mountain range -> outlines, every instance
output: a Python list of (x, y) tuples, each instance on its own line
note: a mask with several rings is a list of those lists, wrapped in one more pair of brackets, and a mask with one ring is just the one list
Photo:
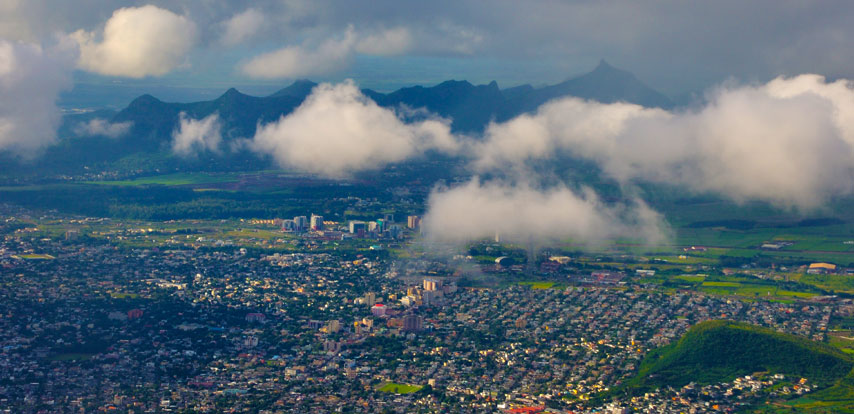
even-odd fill
[[(44, 163), (62, 170), (78, 170), (80, 166), (111, 167), (119, 160), (151, 158), (152, 153), (168, 157), (172, 133), (178, 127), (181, 113), (185, 113), (188, 118), (200, 119), (215, 113), (219, 115), (223, 128), (223, 139), (227, 142), (240, 138), (252, 137), (259, 123), (272, 122), (296, 109), (310, 94), (317, 84), (308, 80), (300, 80), (270, 95), (261, 97), (246, 95), (232, 88), (214, 100), (188, 103), (176, 103), (164, 102), (148, 94), (136, 98), (125, 108), (117, 112), (104, 111), (66, 116), (59, 131), (60, 143), (49, 148), (43, 158)], [(613, 67), (603, 60), (593, 71), (557, 84), (541, 87), (524, 85), (502, 90), (495, 81), (484, 85), (474, 85), (467, 81), (450, 80), (431, 87), (411, 86), (387, 94), (364, 88), (362, 93), (384, 108), (422, 108), (451, 120), (452, 131), (477, 136), (492, 121), (500, 122), (536, 109), (545, 102), (567, 96), (571, 96), (608, 103), (622, 101), (649, 107), (671, 108), (675, 105), (670, 99), (646, 85), (629, 72)], [(118, 138), (82, 136), (75, 132), (79, 125), (95, 118), (104, 119), (112, 123), (133, 123), (130, 132)]]

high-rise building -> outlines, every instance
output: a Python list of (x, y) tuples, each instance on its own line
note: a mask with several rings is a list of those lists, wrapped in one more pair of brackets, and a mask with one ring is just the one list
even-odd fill
[(409, 314), (404, 317), (403, 322), (403, 327), (404, 331), (413, 332), (418, 332), (423, 330), (423, 319), (420, 315), (414, 314)]
[(286, 220), (282, 220), (282, 230), (286, 232), (291, 232), (296, 231), (296, 228), (294, 220), (288, 219), (284, 219)]
[(350, 221), (349, 226), (350, 233), (353, 234), (364, 233), (366, 229), (366, 225), (364, 221), (360, 221), (352, 220), (354, 221)]
[(427, 306), (440, 304), (444, 298), (444, 293), (440, 290), (426, 290), (422, 292), (422, 303)]
[(381, 317), (385, 315), (386, 313), (386, 309), (384, 305), (382, 304), (375, 304), (371, 309), (372, 315), (377, 317)]
[(259, 341), (257, 337), (255, 336), (249, 336), (244, 339), (244, 346), (248, 348), (256, 347), (257, 346)]
[(340, 331), (341, 325), (340, 327), (340, 322), (337, 320), (332, 320), (327, 323), (326, 327), (326, 331), (329, 333), (334, 333)]
[(375, 305), (376, 303), (376, 296), (374, 292), (369, 292), (365, 294), (364, 298), (364, 302), (367, 306), (371, 307)]
[(311, 217), (310, 222), (310, 226), (311, 230), (316, 231), (320, 231), (324, 229), (323, 226), (323, 216), (317, 215), (312, 214)]
[(421, 220), (419, 216), (415, 215), (411, 215), (407, 217), (407, 227), (410, 229), (415, 229), (419, 227), (421, 222)]
[(423, 289), (426, 291), (434, 291), (441, 290), (442, 286), (442, 281), (437, 279), (429, 278), (423, 280)]
[(298, 217), (294, 217), (293, 222), (294, 220), (295, 231), (306, 231), (308, 228), (308, 220), (306, 216), (296, 216)]
[(391, 237), (396, 239), (400, 237), (402, 233), (401, 230), (400, 226), (392, 224), (388, 226), (388, 235)]

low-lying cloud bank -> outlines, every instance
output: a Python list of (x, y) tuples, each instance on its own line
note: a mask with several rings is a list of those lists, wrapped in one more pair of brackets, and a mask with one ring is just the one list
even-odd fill
[(96, 118), (87, 122), (78, 124), (74, 129), (74, 132), (79, 136), (102, 136), (110, 138), (117, 138), (128, 133), (133, 124), (131, 121), (125, 122), (113, 123), (101, 118)]
[(51, 48), (45, 48), (35, 45), (11, 42), (0, 39), (0, 152), (5, 150), (27, 157), (35, 155), (38, 150), (55, 142), (57, 129), (61, 119), (61, 114), (56, 102), (60, 92), (71, 87), (70, 71), (66, 70), (74, 58), (73, 52), (64, 45), (58, 45)]
[(270, 155), (282, 166), (330, 177), (339, 178), (360, 171), (378, 169), (388, 164), (405, 160), (419, 155), (428, 150), (456, 152), (460, 142), (451, 134), (448, 120), (431, 119), (410, 123), (405, 122), (392, 110), (381, 107), (361, 93), (353, 82), (349, 81), (337, 85), (323, 84), (317, 86), (311, 95), (292, 113), (281, 117), (278, 121), (259, 126), (249, 146), (255, 151)]
[(471, 157), (474, 171), (489, 172), (567, 154), (595, 161), (607, 175), (625, 184), (642, 181), (679, 185), (696, 192), (713, 192), (736, 201), (761, 200), (781, 207), (805, 210), (816, 209), (832, 197), (854, 193), (854, 90), (847, 80), (828, 82), (819, 75), (803, 75), (791, 78), (778, 78), (762, 85), (724, 86), (709, 92), (707, 103), (699, 107), (676, 111), (646, 108), (628, 103), (605, 104), (568, 97), (545, 104), (534, 113), (488, 126), (482, 141), (450, 134), (447, 120), (437, 119), (408, 123), (390, 109), (382, 108), (363, 95), (352, 82), (320, 85), (297, 110), (274, 123), (260, 126), (250, 146), (257, 151), (270, 154), (283, 166), (332, 177), (340, 177), (412, 158), (430, 149)]
[(428, 209), (422, 223), (425, 236), (430, 240), (455, 243), (492, 237), (497, 234), (503, 238), (524, 242), (532, 239), (538, 241), (550, 241), (568, 239), (589, 243), (617, 237), (640, 239), (652, 244), (666, 241), (668, 230), (661, 217), (638, 198), (628, 204), (608, 205), (602, 202), (592, 190), (586, 188), (577, 193), (562, 185), (549, 189), (538, 189), (526, 184), (510, 184), (503, 182), (484, 183), (476, 178), (458, 187), (433, 190), (428, 201)]
[(470, 157), (473, 170), (486, 173), (513, 169), (520, 184), (472, 181), (462, 186), (434, 191), (429, 200), (424, 229), (431, 239), (455, 242), (501, 234), (513, 238), (596, 240), (617, 237), (631, 237), (653, 242), (663, 241), (667, 232), (659, 215), (631, 196), (627, 204), (613, 205), (601, 202), (590, 188), (576, 193), (562, 186), (544, 190), (528, 183), (537, 181), (536, 177), (526, 176), (526, 163), (569, 154), (596, 162), (605, 174), (630, 187), (638, 181), (674, 184), (695, 192), (713, 192), (736, 201), (761, 200), (782, 207), (807, 211), (819, 207), (830, 198), (854, 192), (854, 90), (847, 80), (828, 82), (818, 75), (803, 75), (791, 78), (779, 78), (762, 85), (724, 86), (710, 92), (705, 105), (676, 112), (623, 103), (605, 104), (568, 97), (545, 104), (534, 113), (489, 126), (481, 140), (451, 134), (447, 120), (437, 119), (407, 123), (391, 109), (381, 108), (362, 94), (352, 82), (320, 85), (295, 112), (273, 123), (260, 126), (249, 146), (256, 151), (271, 154), (280, 165), (330, 177), (340, 177), (412, 158), (430, 149)]
[(179, 114), (180, 122), (179, 127), (173, 132), (172, 136), (173, 140), (172, 145), (173, 152), (182, 156), (190, 156), (205, 151), (219, 152), (220, 144), (222, 140), (221, 130), (222, 128), (218, 113), (212, 114), (200, 120), (192, 119), (187, 117), (186, 113), (183, 112)]
[(819, 75), (802, 75), (794, 78), (778, 78), (761, 86), (722, 87), (711, 92), (707, 104), (697, 109), (674, 112), (645, 108), (627, 103), (605, 104), (569, 98), (545, 104), (534, 114), (524, 115), (505, 123), (489, 125), (484, 141), (475, 145), (476, 169), (485, 170), (554, 157), (556, 153), (565, 152), (596, 161), (608, 175), (622, 182), (641, 180), (682, 185), (693, 191), (712, 191), (737, 201), (762, 200), (780, 206), (806, 210), (816, 208), (832, 196), (851, 194), (854, 183), (854, 91), (847, 80), (828, 82)]

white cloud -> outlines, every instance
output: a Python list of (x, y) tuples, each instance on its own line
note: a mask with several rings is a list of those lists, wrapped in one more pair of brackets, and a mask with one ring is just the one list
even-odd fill
[(467, 183), (453, 188), (433, 190), (428, 200), (428, 209), (422, 224), (426, 238), (437, 241), (457, 243), (491, 237), (497, 233), (506, 239), (525, 242), (531, 239), (538, 241), (553, 241), (569, 238), (586, 243), (591, 243), (617, 237), (637, 238), (649, 243), (660, 243), (666, 239), (667, 230), (660, 216), (638, 199), (627, 205), (608, 205), (602, 202), (591, 189), (584, 189), (578, 194), (563, 186), (543, 190), (524, 184), (510, 184), (502, 182), (483, 183), (476, 178)]
[(0, 40), (0, 151), (7, 150), (23, 156), (33, 156), (40, 149), (53, 143), (56, 138), (56, 131), (61, 118), (61, 114), (55, 103), (61, 91), (71, 87), (70, 69), (74, 55), (62, 45), (49, 49), (45, 49), (36, 45), (17, 43)]
[(305, 45), (287, 47), (255, 57), (242, 66), (242, 71), (252, 77), (259, 78), (291, 78), (329, 73), (348, 65), (353, 55), (353, 47), (355, 40), (355, 36), (352, 30), (348, 30), (342, 38), (336, 39), (329, 39), (316, 47)]
[(224, 45), (233, 46), (240, 44), (254, 37), (267, 23), (267, 18), (263, 12), (255, 8), (250, 8), (233, 16), (224, 23), (225, 30), (222, 36), (221, 41)]
[(409, 31), (404, 26), (395, 28), (361, 37), (355, 45), (356, 52), (368, 55), (388, 56), (399, 55), (408, 51), (412, 45), (413, 40)]
[(350, 26), (341, 37), (327, 39), (318, 45), (306, 44), (289, 46), (257, 56), (242, 65), (241, 70), (251, 77), (268, 79), (313, 76), (337, 72), (347, 68), (357, 53), (375, 55), (396, 55), (406, 52), (411, 44), (411, 37), (405, 28), (396, 28), (375, 33), (364, 34), (358, 33)]
[(522, 164), (531, 159), (549, 158), (562, 151), (597, 161), (608, 174), (624, 183), (637, 179), (684, 185), (692, 190), (718, 192), (737, 201), (754, 199), (767, 201), (779, 206), (807, 209), (815, 208), (834, 195), (851, 193), (854, 180), (854, 92), (846, 80), (828, 83), (819, 75), (804, 75), (792, 78), (780, 78), (761, 86), (723, 87), (710, 93), (708, 105), (693, 110), (670, 112), (622, 103), (604, 104), (569, 98), (542, 105), (535, 114), (521, 116), (505, 123), (490, 125), (484, 142), (478, 145), (476, 166), (484, 170), (506, 164)]
[(78, 124), (74, 129), (75, 133), (80, 136), (103, 136), (111, 138), (116, 138), (126, 134), (130, 129), (133, 123), (131, 122), (111, 123), (104, 119), (96, 118), (87, 122)]
[(139, 78), (150, 76), (161, 76), (171, 71), (184, 62), (185, 57), (195, 43), (196, 33), (195, 24), (185, 17), (152, 5), (123, 8), (114, 11), (104, 28), (102, 39), (99, 42), (95, 33), (78, 30), (70, 36), (79, 43), (81, 53), (79, 63), (81, 69), (105, 75)]
[(192, 155), (205, 150), (219, 152), (219, 146), (222, 140), (220, 120), (218, 114), (215, 113), (200, 120), (189, 119), (183, 111), (180, 115), (180, 123), (179, 128), (174, 131), (172, 135), (173, 139), (172, 148), (174, 153), (184, 156)]
[(350, 81), (336, 85), (321, 83), (294, 113), (282, 117), (276, 122), (259, 126), (251, 144), (252, 148), (258, 152), (271, 154), (280, 165), (331, 177), (342, 177), (354, 172), (380, 168), (389, 163), (401, 161), (432, 149), (449, 152), (456, 151), (458, 144), (450, 132), (449, 122), (445, 120), (432, 119), (406, 124), (393, 111), (381, 107), (363, 95), (356, 85)]

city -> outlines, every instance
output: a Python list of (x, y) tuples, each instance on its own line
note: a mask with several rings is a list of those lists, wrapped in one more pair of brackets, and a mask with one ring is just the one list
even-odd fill
[[(389, 250), (418, 235), (417, 217), (409, 217), (407, 225), (392, 224), (382, 233), (357, 221), (341, 224), (313, 219), (239, 221), (240, 231), (225, 239), (198, 236), (209, 223), (195, 221), (166, 223), (176, 231), (135, 228), (119, 220), (6, 216), (9, 223), (33, 223), (5, 235), (0, 254), (4, 275), (2, 309), (2, 408), (8, 412), (218, 412), (269, 407), (259, 412), (319, 410), (341, 412), (488, 411), (538, 407), (578, 412), (598, 409), (587, 401), (631, 377), (648, 351), (679, 339), (691, 325), (714, 319), (732, 319), (824, 341), (832, 319), (854, 315), (854, 300), (816, 296), (793, 302), (760, 299), (747, 301), (686, 290), (668, 292), (628, 275), (616, 282), (601, 277), (602, 270), (580, 275), (560, 271), (583, 257), (542, 257), (534, 276), (563, 281), (561, 285), (518, 283), (489, 288), (474, 286), (464, 272), (495, 272), (497, 264), (473, 264), (471, 258), (441, 259), (387, 254)], [(640, 400), (606, 402), (611, 409), (637, 410), (669, 404), (700, 412), (736, 409), (763, 396), (768, 384), (746, 378), (699, 393), (694, 387), (648, 394)], [(786, 378), (792, 384), (773, 392), (799, 394), (816, 386), (807, 378)], [(39, 222), (76, 228), (49, 238), (38, 226)], [(386, 391), (389, 384), (413, 387), (405, 392)], [(170, 236), (142, 248), (154, 234)], [(267, 231), (278, 237), (269, 241), (253, 234)], [(526, 275), (526, 266), (514, 265), (508, 271)], [(694, 271), (714, 272), (709, 265)]]

